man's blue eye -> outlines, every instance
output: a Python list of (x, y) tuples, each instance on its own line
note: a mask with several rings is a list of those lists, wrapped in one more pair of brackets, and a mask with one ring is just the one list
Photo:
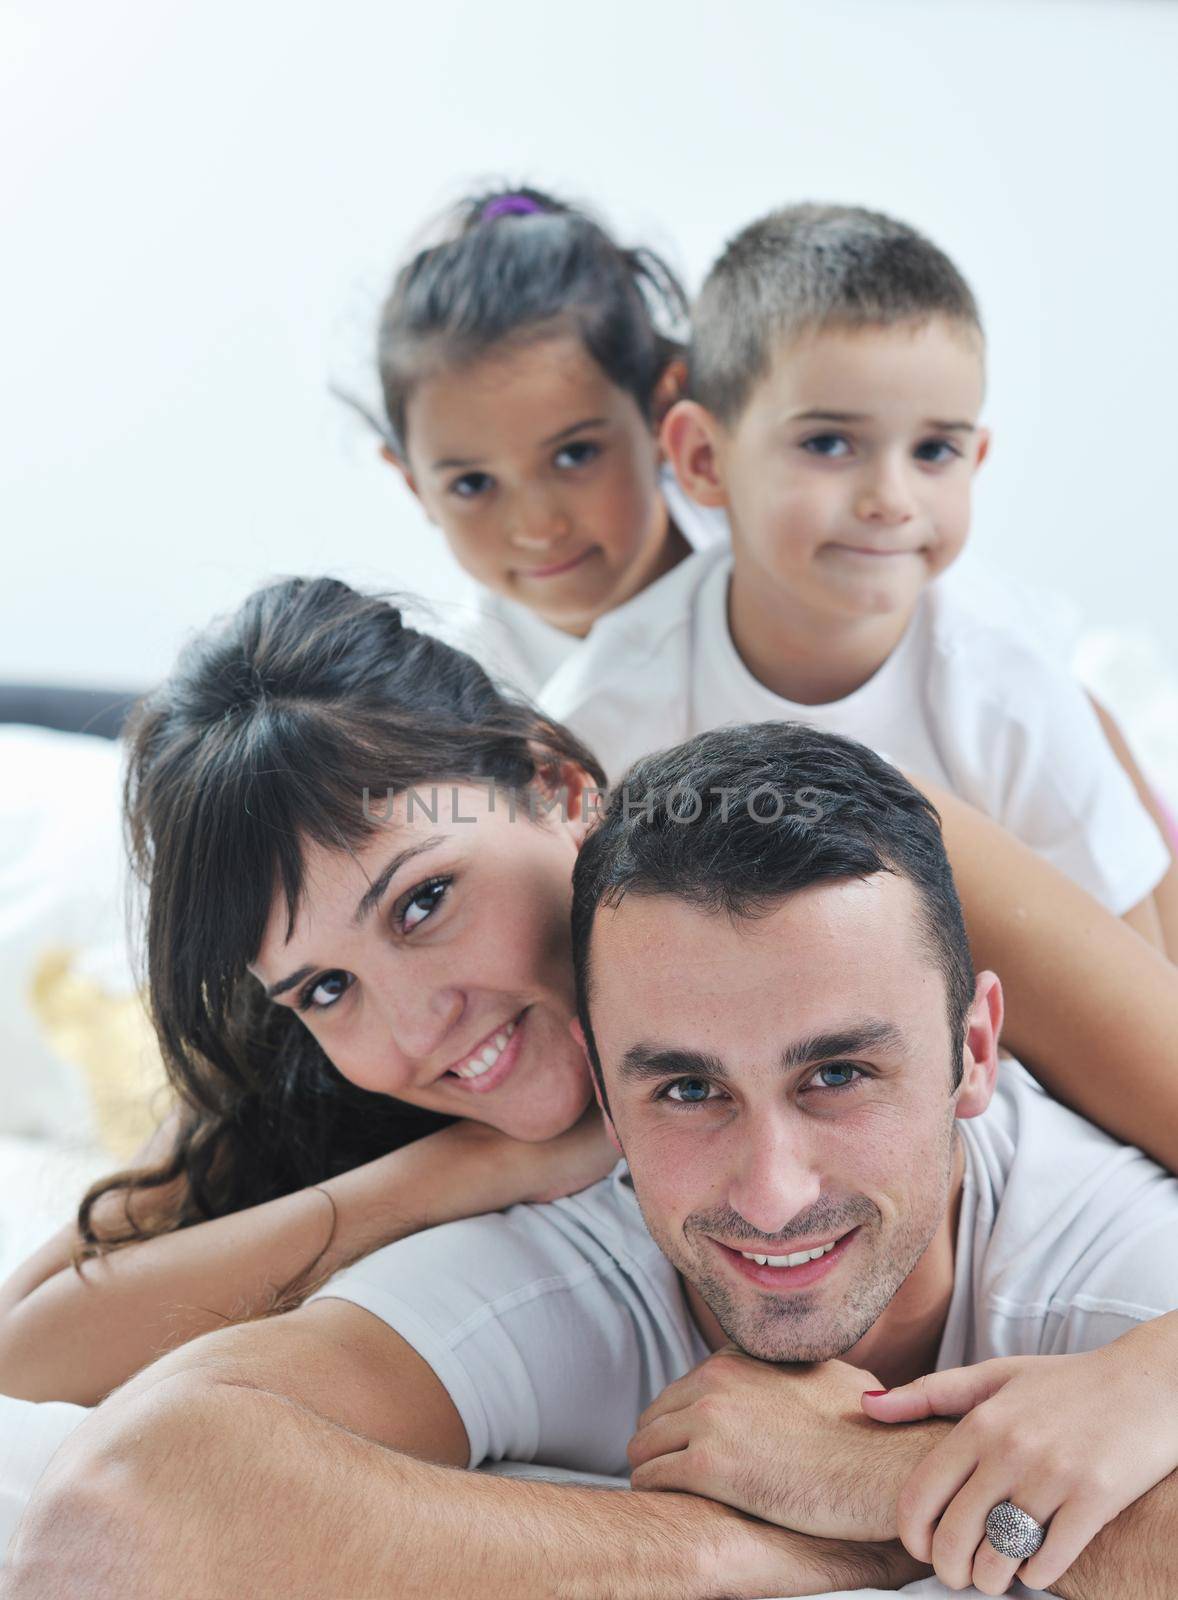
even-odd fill
[(710, 1094), (710, 1085), (706, 1080), (695, 1078), (681, 1079), (670, 1085), (667, 1091), (667, 1098), (683, 1103), (699, 1103), (708, 1099)]
[(855, 1081), (861, 1075), (853, 1065), (834, 1063), (818, 1069), (818, 1076), (825, 1081), (824, 1086), (830, 1088), (845, 1088)]

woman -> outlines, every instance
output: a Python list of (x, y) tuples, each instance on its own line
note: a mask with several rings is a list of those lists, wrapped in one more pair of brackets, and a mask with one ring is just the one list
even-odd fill
[[(566, 1028), (574, 1009), (567, 926), (571, 870), (601, 775), (594, 759), (567, 731), (499, 692), (472, 659), (404, 626), (397, 610), (334, 581), (293, 579), (262, 590), (184, 653), (171, 680), (140, 706), (132, 726), (127, 801), (133, 858), (147, 885), (146, 944), (150, 1003), (177, 1105), (133, 1168), (91, 1188), (72, 1223), (27, 1261), (0, 1291), (0, 1393), (92, 1404), (160, 1354), (217, 1326), (287, 1306), (349, 1260), (417, 1229), (517, 1202), (572, 1192), (607, 1172), (613, 1159), (593, 1110), (588, 1071)], [(1178, 972), (1065, 879), (961, 803), (937, 794), (977, 963), (1005, 974), (1009, 1042), (1051, 1089), (1121, 1136), (1178, 1166), (1168, 1052), (1178, 1029)]]

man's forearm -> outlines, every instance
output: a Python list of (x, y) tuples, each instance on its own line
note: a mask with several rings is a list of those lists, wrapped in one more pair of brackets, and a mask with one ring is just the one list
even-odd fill
[(406, 1600), (583, 1597), (587, 1600), (707, 1600), (718, 1595), (808, 1594), (867, 1583), (897, 1585), (916, 1574), (897, 1548), (835, 1545), (763, 1526), (725, 1508), (687, 1495), (622, 1493), (493, 1478), (411, 1459), (373, 1443), (276, 1394), (183, 1376), (132, 1397), (118, 1415), (97, 1413), (64, 1448), (42, 1483), (18, 1534), (1, 1594), (9, 1600), (65, 1600), (83, 1592), (92, 1600), (155, 1600), (161, 1594), (324, 1600)]
[(1066, 1600), (1171, 1600), (1178, 1591), (1178, 1474), (1172, 1474), (1120, 1513), (1098, 1533), (1059, 1581), (1047, 1591)]

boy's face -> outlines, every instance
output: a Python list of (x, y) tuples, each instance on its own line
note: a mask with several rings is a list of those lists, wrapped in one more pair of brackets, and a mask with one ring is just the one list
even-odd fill
[(734, 546), (757, 580), (783, 589), (818, 617), (851, 620), (911, 609), (922, 586), (956, 559), (969, 532), (971, 479), (985, 452), (989, 436), (976, 426), (984, 391), (983, 348), (977, 332), (939, 316), (921, 324), (825, 330), (797, 338), (781, 348), (733, 428), (713, 428), (714, 468), (732, 522)]

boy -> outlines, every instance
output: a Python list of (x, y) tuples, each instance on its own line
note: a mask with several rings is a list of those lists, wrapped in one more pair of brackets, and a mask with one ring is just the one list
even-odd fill
[(712, 727), (758, 718), (811, 722), (872, 744), (901, 766), (955, 791), (999, 821), (1155, 942), (1163, 942), (1152, 894), (1171, 866), (1168, 849), (1116, 759), (1081, 688), (1027, 639), (939, 581), (968, 535), (972, 480), (990, 440), (978, 421), (984, 393), (984, 340), (974, 296), (948, 257), (906, 225), (855, 207), (798, 205), (770, 214), (738, 234), (711, 270), (694, 311), (688, 393), (666, 416), (662, 442), (683, 487), (698, 504), (728, 511), (733, 548), (699, 552), (662, 580), (657, 613), (637, 607), (629, 629), (611, 631), (609, 655), (594, 651), (541, 703), (585, 738), (614, 779), (639, 755)]

